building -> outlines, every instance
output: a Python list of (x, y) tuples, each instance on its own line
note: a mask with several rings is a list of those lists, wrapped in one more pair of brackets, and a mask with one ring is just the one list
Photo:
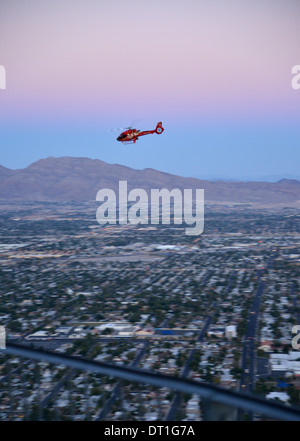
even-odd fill
[(291, 351), (287, 354), (279, 353), (270, 353), (270, 364), (271, 370), (273, 375), (280, 374), (278, 375), (286, 374), (284, 375), (292, 374), (296, 376), (300, 376), (300, 353), (297, 351)]
[(236, 326), (234, 325), (229, 325), (231, 326), (226, 326), (225, 331), (225, 337), (230, 339), (232, 338), (236, 338), (237, 336)]
[(259, 345), (258, 349), (263, 351), (266, 352), (271, 352), (272, 348), (272, 342), (267, 340), (264, 340), (260, 342), (260, 347)]
[(288, 394), (284, 392), (280, 392), (274, 391), (276, 392), (271, 392), (268, 394), (266, 396), (267, 399), (278, 399), (286, 403), (289, 399), (290, 398)]
[(225, 332), (225, 328), (223, 327), (214, 327), (216, 328), (211, 328), (207, 333), (208, 337), (219, 337), (219, 338), (224, 336)]

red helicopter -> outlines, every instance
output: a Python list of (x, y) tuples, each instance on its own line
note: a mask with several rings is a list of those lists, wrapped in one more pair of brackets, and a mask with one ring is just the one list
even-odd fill
[(130, 127), (126, 130), (120, 134), (117, 140), (123, 143), (136, 143), (136, 142), (140, 136), (157, 133), (155, 134), (160, 134), (165, 130), (162, 126), (162, 122), (158, 122), (156, 127), (154, 130), (144, 131), (137, 130)]

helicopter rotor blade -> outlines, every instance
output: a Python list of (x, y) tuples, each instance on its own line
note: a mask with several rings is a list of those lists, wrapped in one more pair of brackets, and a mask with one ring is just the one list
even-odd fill
[(122, 132), (128, 130), (134, 129), (135, 128), (134, 126), (139, 122), (143, 121), (143, 119), (139, 118), (137, 119), (136, 119), (132, 121), (130, 126), (129, 127), (113, 128), (108, 131), (113, 132)]
[(128, 128), (121, 127), (123, 128), (116, 128), (110, 129), (110, 132), (122, 132), (131, 128), (132, 127), (126, 127)]

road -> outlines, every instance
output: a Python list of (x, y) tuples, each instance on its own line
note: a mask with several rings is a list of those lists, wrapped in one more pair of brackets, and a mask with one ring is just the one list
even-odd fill
[[(104, 420), (106, 417), (110, 412), (112, 407), (115, 402), (120, 396), (121, 392), (121, 387), (122, 383), (119, 379), (111, 391), (111, 394), (109, 398), (105, 403), (104, 406), (100, 409), (99, 413), (96, 415), (95, 420)], [(143, 344), (143, 346), (138, 353), (133, 361), (133, 362), (128, 366), (133, 367), (137, 366), (144, 356), (151, 342), (147, 341)], [(162, 324), (163, 327), (167, 325), (168, 319), (166, 319)]]
[(254, 298), (252, 306), (250, 311), (250, 315), (246, 331), (245, 340), (243, 348), (241, 367), (242, 371), (240, 382), (240, 391), (246, 392), (250, 392), (253, 390), (255, 371), (255, 342), (257, 325), (258, 321), (258, 317), (260, 306), (261, 298), (263, 294), (265, 286), (265, 282), (259, 282), (256, 294)]
[[(259, 269), (257, 273), (258, 286), (249, 314), (249, 318), (245, 336), (241, 365), (242, 372), (240, 382), (240, 391), (247, 392), (251, 392), (253, 389), (255, 381), (255, 360), (256, 352), (255, 343), (261, 299), (265, 288), (265, 282), (261, 280), (264, 273), (264, 269)], [(275, 251), (268, 260), (266, 267), (270, 269), (273, 265), (275, 255)]]
[[(173, 421), (175, 417), (182, 399), (182, 393), (176, 393), (171, 405), (168, 413), (165, 419), (167, 421)], [(197, 348), (195, 348), (191, 350), (187, 360), (181, 373), (180, 378), (185, 378), (188, 376), (190, 369), (190, 364), (193, 360), (196, 349)], [(197, 342), (201, 342), (203, 339), (212, 321), (212, 316), (208, 316), (208, 317), (204, 325), (202, 330), (200, 332), (197, 339)]]
[[(182, 397), (182, 393), (176, 393), (166, 418), (167, 421), (173, 421), (179, 408), (181, 401)], [(194, 357), (196, 349), (192, 349), (190, 353), (180, 376), (182, 378), (187, 378), (190, 371), (190, 365)], [(197, 338), (197, 342), (201, 342), (205, 336), (213, 319), (213, 315), (209, 315), (204, 325)], [(232, 271), (229, 277), (228, 284), (224, 291), (225, 296), (229, 292), (232, 286), (233, 280), (235, 273), (236, 272)], [(213, 274), (213, 271), (209, 271), (202, 280), (201, 284), (205, 285), (209, 279)], [(214, 309), (216, 305), (215, 301), (212, 306), (212, 309)]]
[[(241, 365), (242, 372), (240, 380), (240, 392), (252, 392), (255, 386), (256, 362), (256, 345), (255, 345), (261, 299), (265, 288), (265, 282), (261, 280), (264, 273), (264, 268), (257, 270), (258, 287), (249, 313), (249, 318), (244, 341)], [(266, 267), (269, 270), (273, 265), (275, 255), (275, 251), (268, 260)], [(241, 416), (241, 412), (238, 412), (238, 420)], [(252, 419), (254, 415), (250, 414), (250, 419)]]

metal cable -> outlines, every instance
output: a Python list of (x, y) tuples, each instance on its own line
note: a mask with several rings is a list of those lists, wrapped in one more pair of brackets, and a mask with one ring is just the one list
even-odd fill
[(83, 357), (76, 357), (40, 349), (36, 349), (13, 343), (7, 343), (6, 348), (3, 352), (16, 356), (25, 357), (49, 363), (60, 364), (76, 369), (93, 371), (104, 375), (111, 376), (135, 382), (143, 383), (160, 387), (169, 388), (181, 392), (200, 395), (205, 400), (222, 403), (235, 408), (240, 408), (257, 413), (283, 420), (296, 421), (300, 421), (300, 409), (269, 401), (247, 393), (242, 393), (226, 389), (212, 384), (174, 377), (163, 374), (151, 372), (136, 368), (116, 365), (87, 359)]

